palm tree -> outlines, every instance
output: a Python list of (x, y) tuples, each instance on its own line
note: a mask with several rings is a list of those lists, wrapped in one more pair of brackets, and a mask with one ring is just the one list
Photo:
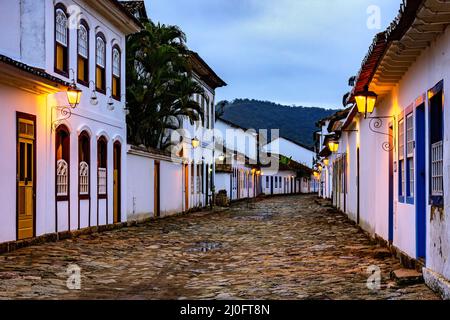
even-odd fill
[(203, 88), (192, 79), (192, 73), (189, 63), (189, 52), (185, 44), (186, 40), (185, 34), (177, 27), (156, 24), (150, 21), (144, 23), (145, 28), (139, 33), (130, 36), (127, 40), (127, 105), (129, 112), (127, 119), (128, 139), (131, 144), (164, 149), (170, 145), (168, 133), (181, 127), (183, 119), (188, 118), (192, 123), (203, 119), (203, 112), (201, 107), (193, 98), (194, 94), (205, 95)]

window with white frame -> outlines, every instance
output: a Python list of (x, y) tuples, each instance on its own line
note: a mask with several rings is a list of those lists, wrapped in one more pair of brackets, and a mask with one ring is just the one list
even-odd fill
[(444, 142), (440, 141), (433, 144), (431, 148), (431, 192), (432, 196), (443, 196), (443, 143)]
[(404, 121), (405, 120), (401, 119), (398, 124), (398, 156), (399, 162), (398, 160), (399, 170), (399, 196), (404, 198), (405, 194), (405, 173), (404, 152)]
[(106, 66), (106, 42), (104, 37), (100, 32), (96, 38), (96, 89), (101, 92), (106, 92), (106, 70), (105, 72)]
[(97, 176), (98, 184), (98, 196), (101, 198), (106, 198), (107, 194), (107, 143), (106, 138), (102, 137), (98, 140), (97, 148), (98, 158), (98, 178)]
[(69, 196), (69, 177), (70, 141), (70, 134), (66, 126), (61, 125), (57, 128), (55, 137), (56, 149), (56, 193), (57, 201), (67, 201)]
[(112, 65), (112, 95), (116, 100), (120, 100), (121, 96), (121, 54), (119, 49), (117, 45), (113, 48)]
[(78, 140), (79, 150), (79, 195), (84, 197), (88, 196), (90, 192), (89, 179), (89, 174), (90, 170), (89, 166), (90, 162), (90, 138), (89, 134), (84, 130), (80, 135)]
[(413, 113), (410, 113), (406, 118), (406, 149), (407, 163), (406, 161), (407, 167), (407, 197), (414, 197), (414, 122)]
[(57, 175), (56, 188), (57, 189), (56, 193), (58, 197), (67, 196), (68, 196), (68, 163), (63, 159), (57, 160), (57, 164), (56, 177)]
[(68, 18), (65, 12), (66, 8), (61, 5), (58, 5), (55, 10), (55, 71), (67, 75), (69, 70), (68, 47)]
[(436, 86), (429, 90), (428, 94), (429, 102), (429, 137), (430, 157), (429, 170), (431, 175), (430, 196), (430, 201), (431, 205), (443, 207), (444, 203), (444, 184), (443, 173), (444, 163), (443, 159), (444, 151), (443, 137), (444, 129), (444, 108), (443, 81), (440, 81)]
[(78, 52), (77, 69), (78, 81), (86, 85), (89, 81), (89, 30), (85, 21), (82, 21), (79, 27), (78, 32)]
[(84, 162), (80, 162), (79, 166), (79, 186), (80, 190), (79, 191), (80, 195), (88, 195), (89, 193), (89, 167), (88, 163)]

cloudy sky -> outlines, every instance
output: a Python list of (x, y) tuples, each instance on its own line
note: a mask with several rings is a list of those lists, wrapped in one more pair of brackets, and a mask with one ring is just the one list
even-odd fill
[[(217, 100), (241, 98), (252, 98), (277, 102), (290, 105), (318, 106), (340, 108), (343, 94), (348, 91), (347, 79), (358, 72), (361, 63), (375, 34), (385, 29), (397, 14), (401, 0), (146, 0), (147, 9), (152, 20), (180, 26), (187, 34), (189, 47), (198, 52), (229, 85), (217, 91)], [(381, 29), (376, 29), (378, 19)], [(368, 20), (373, 27), (368, 29)], [(377, 7), (380, 14), (377, 20)]]

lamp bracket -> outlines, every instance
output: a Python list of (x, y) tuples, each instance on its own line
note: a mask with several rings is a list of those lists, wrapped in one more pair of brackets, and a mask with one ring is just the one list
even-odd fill
[(395, 140), (393, 135), (379, 130), (384, 126), (384, 120), (392, 119), (395, 123), (395, 116), (378, 116), (376, 117), (372, 116), (367, 118), (370, 120), (369, 124), (369, 128), (373, 133), (380, 134), (386, 136), (390, 138), (388, 141), (383, 142), (382, 147), (383, 150), (387, 152), (394, 150), (395, 146)]
[(56, 115), (54, 120), (53, 116), (53, 111), (51, 114), (51, 127), (52, 131), (55, 131), (60, 124), (64, 121), (68, 119), (72, 116), (72, 106), (68, 105), (64, 106), (56, 106), (52, 107), (52, 111), (55, 110)]

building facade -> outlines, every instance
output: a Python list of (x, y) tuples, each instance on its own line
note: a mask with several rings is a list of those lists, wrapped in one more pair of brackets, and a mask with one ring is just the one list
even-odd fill
[(126, 221), (125, 177), (126, 173), (125, 66), (126, 35), (139, 31), (140, 23), (115, 0), (102, 1), (40, 0), (11, 1), (1, 0), (0, 23), (2, 31), (0, 35), (0, 50), (2, 66), (0, 88), (2, 115), (0, 119), (2, 162), (0, 167), (2, 196), (1, 200), (5, 205), (1, 219), (0, 242), (19, 240), (50, 233), (61, 232)]
[[(333, 173), (332, 194), (333, 203), (345, 212), (363, 228), (376, 237), (385, 241), (412, 266), (422, 270), (427, 284), (446, 298), (450, 298), (450, 264), (447, 258), (450, 254), (449, 193), (447, 182), (449, 173), (448, 141), (449, 129), (446, 120), (450, 117), (444, 96), (447, 91), (450, 76), (447, 57), (450, 49), (450, 31), (448, 27), (450, 4), (431, 0), (405, 2), (397, 18), (386, 31), (376, 36), (346, 101), (353, 106), (346, 117), (339, 120), (341, 124), (332, 130), (332, 142), (338, 142), (338, 149), (330, 156), (321, 159), (329, 161)], [(378, 96), (374, 108), (367, 113), (356, 105), (360, 97), (369, 96), (371, 91)], [(322, 182), (326, 178), (322, 170)], [(325, 191), (322, 196), (330, 196)], [(327, 141), (323, 148), (327, 149)]]

